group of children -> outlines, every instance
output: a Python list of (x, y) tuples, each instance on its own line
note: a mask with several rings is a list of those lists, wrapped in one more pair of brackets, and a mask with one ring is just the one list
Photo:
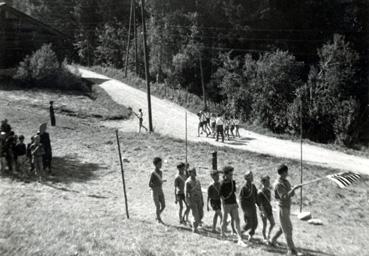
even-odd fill
[(223, 143), (226, 136), (229, 141), (231, 136), (232, 138), (240, 137), (239, 128), (240, 121), (238, 117), (239, 116), (235, 116), (227, 114), (223, 114), (219, 113), (218, 115), (211, 113), (205, 109), (205, 110), (198, 112), (199, 121), (198, 130), (198, 138), (201, 134), (205, 133), (207, 137), (211, 136), (217, 140), (215, 141), (219, 141), (219, 137), (221, 137)]
[[(207, 210), (210, 210), (209, 203), (214, 212), (212, 230), (217, 233), (216, 228), (219, 219), (221, 225), (220, 232), (222, 237), (225, 236), (228, 224), (231, 223), (233, 233), (237, 235), (239, 245), (246, 246), (242, 239), (242, 234), (247, 233), (247, 239), (251, 241), (258, 225), (257, 208), (259, 209), (261, 219), (263, 224), (262, 231), (263, 238), (268, 245), (275, 246), (279, 236), (283, 233), (286, 239), (288, 248), (288, 255), (298, 255), (292, 239), (292, 225), (290, 219), (290, 214), (291, 198), (294, 194), (295, 190), (302, 186), (299, 185), (292, 188), (287, 179), (288, 171), (287, 166), (281, 165), (278, 169), (279, 178), (275, 182), (273, 191), (279, 207), (279, 213), (280, 227), (273, 237), (270, 236), (275, 225), (271, 203), (272, 193), (270, 184), (270, 176), (265, 176), (261, 177), (261, 187), (258, 191), (254, 183), (253, 173), (250, 171), (244, 175), (245, 183), (242, 187), (239, 194), (239, 200), (244, 216), (244, 220), (245, 224), (242, 229), (240, 225), (239, 208), (236, 196), (236, 183), (233, 177), (234, 168), (231, 166), (224, 167), (222, 171), (212, 171), (211, 176), (213, 183), (207, 188)], [(174, 181), (175, 204), (179, 203), (179, 224), (188, 224), (188, 216), (191, 210), (193, 217), (192, 228), (193, 232), (198, 232), (198, 227), (202, 225), (202, 220), (204, 216), (204, 200), (200, 182), (197, 178), (195, 167), (190, 169), (188, 164), (181, 163), (177, 165), (178, 173)], [(165, 207), (165, 199), (162, 186), (165, 181), (161, 170), (162, 164), (161, 158), (157, 157), (153, 161), (155, 169), (151, 174), (149, 185), (152, 189), (154, 202), (156, 207), (156, 218), (159, 223), (163, 223), (161, 218), (161, 214)], [(223, 173), (223, 180), (220, 182), (220, 173)], [(227, 221), (230, 215), (231, 221)], [(269, 228), (267, 231), (268, 221), (269, 223)]]
[(17, 136), (8, 123), (7, 118), (1, 122), (0, 135), (0, 169), (1, 173), (17, 173), (25, 177), (29, 177), (35, 175), (41, 179), (48, 173), (52, 172), (51, 171), (52, 151), (50, 137), (46, 130), (38, 131), (37, 135), (31, 137), (31, 142), (26, 145), (24, 141), (25, 139), (24, 135)]

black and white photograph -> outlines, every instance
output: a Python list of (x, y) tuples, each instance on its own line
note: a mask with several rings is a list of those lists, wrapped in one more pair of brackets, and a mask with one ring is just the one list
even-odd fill
[(0, 0), (0, 256), (283, 256), (369, 256), (369, 0)]

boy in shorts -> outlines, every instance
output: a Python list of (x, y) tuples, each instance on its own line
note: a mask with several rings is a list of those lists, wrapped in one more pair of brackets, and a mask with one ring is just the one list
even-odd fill
[[(177, 164), (178, 174), (175, 179), (174, 183), (175, 189), (175, 204), (179, 203), (179, 223), (182, 224), (186, 224), (187, 221), (188, 223), (188, 217), (190, 209), (185, 200), (185, 197), (184, 188), (187, 177), (185, 173), (185, 171), (186, 165), (183, 163)], [(183, 211), (183, 204), (184, 206), (185, 204), (186, 208), (184, 215), (182, 215)]]
[(222, 222), (221, 203), (219, 191), (220, 192), (219, 172), (215, 170), (216, 171), (211, 172), (211, 176), (214, 182), (209, 186), (207, 191), (208, 195), (207, 200), (207, 211), (209, 211), (209, 201), (211, 206), (215, 213), (214, 212), (213, 223), (212, 232), (215, 233), (216, 231), (216, 226), (218, 218), (219, 216), (220, 222)]
[[(263, 225), (262, 232), (265, 242), (269, 241), (272, 230), (275, 224), (275, 223), (272, 210), (271, 201), (270, 181), (270, 177), (268, 176), (263, 176), (261, 179), (262, 188), (258, 191), (257, 198), (257, 203), (260, 211), (260, 215), (262, 220)], [(268, 235), (266, 235), (267, 223), (268, 220), (269, 222), (269, 226)]]
[(196, 179), (196, 170), (197, 169), (193, 168), (189, 170), (190, 177), (186, 180), (185, 185), (185, 195), (187, 203), (190, 206), (194, 220), (193, 225), (193, 232), (196, 233), (198, 232), (198, 226), (202, 223), (202, 219), (204, 215), (203, 209), (204, 203), (202, 193), (200, 180)]
[(240, 194), (240, 201), (242, 209), (244, 213), (244, 223), (245, 221), (244, 231), (248, 231), (248, 239), (250, 242), (254, 234), (258, 224), (257, 215), (256, 203), (257, 201), (257, 190), (254, 184), (253, 183), (253, 174), (250, 170), (248, 173), (246, 173), (244, 177), (246, 181), (245, 185), (242, 188)]
[(231, 166), (225, 166), (223, 169), (224, 177), (221, 183), (220, 188), (220, 196), (222, 204), (223, 211), (222, 224), (221, 233), (224, 238), (226, 230), (228, 215), (230, 215), (234, 221), (236, 225), (236, 229), (238, 238), (238, 245), (245, 246), (247, 245), (242, 241), (242, 237), (240, 225), (240, 221), (237, 202), (235, 193), (236, 191), (236, 183), (233, 179), (233, 174), (234, 168)]
[(159, 157), (155, 157), (153, 161), (155, 168), (150, 177), (149, 186), (152, 190), (153, 194), (153, 199), (156, 209), (156, 219), (158, 223), (163, 224), (163, 222), (161, 218), (161, 214), (165, 208), (165, 199), (162, 187), (162, 184), (167, 180), (163, 180), (162, 177), (163, 175), (161, 170), (162, 164), (162, 159)]

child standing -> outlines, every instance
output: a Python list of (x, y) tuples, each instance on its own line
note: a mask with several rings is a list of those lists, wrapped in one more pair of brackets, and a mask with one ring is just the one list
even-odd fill
[(219, 139), (219, 135), (221, 135), (222, 141), (223, 143), (224, 141), (224, 131), (223, 127), (224, 123), (222, 115), (219, 113), (217, 118), (216, 119), (216, 141), (220, 140)]
[(236, 137), (240, 137), (239, 128), (240, 121), (238, 117), (239, 116), (235, 116), (234, 120), (233, 121), (235, 128), (235, 135)]
[[(179, 222), (180, 224), (184, 224), (188, 221), (188, 217), (190, 209), (186, 202), (185, 197), (184, 188), (187, 177), (185, 173), (185, 170), (186, 166), (183, 162), (177, 165), (178, 173), (178, 175), (176, 176), (174, 184), (175, 188), (175, 204), (179, 203)], [(185, 204), (186, 208), (184, 215), (182, 215), (183, 211), (183, 204), (184, 206)]]
[[(271, 232), (275, 224), (275, 223), (272, 210), (271, 201), (270, 181), (270, 177), (268, 176), (263, 176), (261, 179), (262, 188), (258, 191), (257, 199), (257, 203), (259, 207), (260, 213), (261, 218), (263, 223), (263, 230), (262, 228), (263, 237), (266, 242), (269, 241)], [(269, 226), (268, 235), (266, 235), (267, 221), (269, 221)]]
[(34, 142), (31, 146), (32, 163), (33, 163), (35, 169), (36, 175), (40, 176), (39, 177), (39, 179), (42, 179), (43, 173), (43, 156), (45, 153), (44, 147), (43, 146), (40, 142), (40, 136), (36, 135), (38, 136), (35, 136)]
[(202, 220), (204, 214), (203, 211), (204, 204), (201, 187), (200, 181), (196, 179), (196, 170), (197, 169), (193, 168), (189, 170), (189, 172), (190, 177), (186, 180), (185, 187), (185, 195), (187, 203), (190, 206), (194, 220), (193, 225), (193, 232), (196, 233), (198, 232), (198, 227)]
[(230, 215), (236, 225), (236, 229), (238, 238), (238, 245), (246, 246), (244, 242), (242, 241), (242, 237), (240, 225), (240, 221), (239, 217), (238, 206), (235, 193), (236, 189), (236, 184), (233, 178), (233, 174), (234, 168), (231, 166), (225, 166), (223, 169), (224, 177), (223, 175), (223, 180), (220, 186), (220, 195), (222, 204), (223, 212), (222, 224), (221, 233), (224, 238), (227, 224), (228, 215)]
[(209, 211), (209, 201), (211, 206), (214, 211), (213, 224), (212, 232), (216, 233), (216, 226), (218, 218), (219, 217), (221, 223), (222, 221), (221, 205), (220, 194), (220, 187), (219, 176), (219, 172), (215, 170), (211, 174), (211, 176), (214, 182), (208, 188), (207, 207), (207, 211)]
[(257, 190), (254, 184), (253, 183), (253, 174), (250, 170), (244, 177), (246, 181), (245, 185), (242, 188), (240, 194), (240, 200), (242, 209), (244, 213), (244, 220), (245, 222), (244, 231), (248, 231), (249, 230), (248, 236), (248, 240), (250, 241), (255, 233), (258, 224), (257, 215), (256, 205), (257, 199)]
[(24, 136), (22, 135), (20, 135), (18, 139), (19, 139), (19, 143), (16, 144), (15, 149), (15, 153), (17, 161), (17, 171), (19, 171), (23, 174), (25, 173), (25, 169), (26, 159), (27, 161), (26, 155), (27, 151), (26, 146), (24, 143)]
[(153, 195), (153, 199), (156, 209), (156, 218), (157, 222), (163, 224), (163, 222), (161, 218), (161, 214), (165, 208), (165, 199), (162, 187), (162, 185), (165, 181), (162, 177), (163, 175), (161, 170), (162, 166), (162, 159), (159, 157), (155, 157), (153, 161), (154, 167), (155, 165), (155, 170), (152, 172), (149, 183), (149, 186), (152, 190)]
[(135, 113), (136, 116), (139, 120), (139, 133), (141, 133), (141, 128), (144, 128), (146, 131), (147, 133), (148, 129), (143, 125), (143, 114), (142, 109), (139, 109), (139, 113), (137, 114)]

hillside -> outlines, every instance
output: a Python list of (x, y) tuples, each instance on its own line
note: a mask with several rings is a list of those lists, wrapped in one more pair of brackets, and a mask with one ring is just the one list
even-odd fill
[[(114, 130), (104, 125), (101, 118), (86, 115), (82, 117), (59, 112), (57, 116), (57, 126), (49, 129), (54, 151), (54, 164), (53, 175), (43, 183), (11, 177), (2, 176), (0, 180), (0, 255), (188, 255), (281, 255), (284, 251), (284, 239), (279, 248), (271, 248), (261, 244), (260, 227), (257, 231), (256, 242), (249, 244), (248, 248), (239, 247), (231, 241), (223, 240), (207, 231), (207, 227), (198, 235), (191, 234), (186, 227), (178, 226), (177, 215), (177, 207), (174, 203), (173, 190), (173, 180), (176, 174), (175, 165), (184, 159), (184, 142), (179, 139), (173, 139), (163, 135), (154, 134), (150, 135), (131, 132), (120, 132), (123, 157), (131, 161), (125, 165), (128, 193), (128, 201), (131, 219), (125, 219), (121, 179), (116, 147)], [(363, 182), (344, 190), (340, 190), (330, 183), (320, 183), (304, 190), (304, 207), (323, 220), (324, 226), (312, 226), (293, 218), (295, 243), (305, 255), (365, 255), (369, 248), (367, 243), (369, 236), (367, 228), (369, 224), (366, 214), (369, 210), (368, 201), (369, 178), (365, 175)], [(241, 186), (243, 173), (247, 170), (254, 170), (256, 183), (262, 174), (268, 174), (275, 180), (275, 168), (283, 161), (290, 166), (292, 183), (296, 184), (299, 178), (297, 171), (300, 164), (296, 161), (203, 143), (189, 143), (189, 161), (192, 166), (210, 166), (210, 152), (218, 150), (220, 166), (231, 164), (235, 166), (237, 183)], [(0, 91), (0, 119), (8, 118), (15, 131), (26, 136), (27, 140), (40, 123), (48, 120), (48, 109), (42, 104), (38, 104), (55, 95), (43, 92)], [(152, 169), (151, 158), (157, 154), (165, 159), (164, 174), (168, 181), (163, 188), (166, 195), (167, 207), (163, 216), (166, 226), (158, 225), (154, 223), (154, 209), (148, 184), (148, 176)], [(337, 171), (317, 166), (306, 165), (306, 179), (312, 179)], [(64, 98), (58, 94), (60, 101), (68, 100), (68, 105), (83, 110), (88, 99), (81, 96)], [(211, 182), (207, 170), (199, 169), (199, 177), (204, 188)], [(205, 212), (205, 224), (210, 224), (212, 214)], [(296, 210), (298, 197), (293, 207)], [(100, 106), (95, 104), (96, 110)]]

